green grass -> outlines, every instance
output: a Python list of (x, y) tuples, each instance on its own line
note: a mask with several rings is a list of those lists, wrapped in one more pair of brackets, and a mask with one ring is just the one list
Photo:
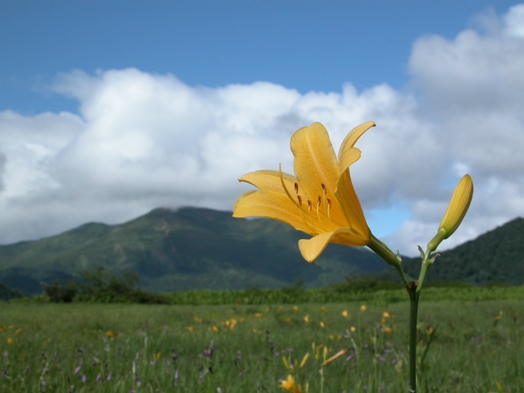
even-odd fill
[[(300, 361), (308, 351), (311, 356), (305, 367), (296, 374), (296, 380), (304, 389), (308, 383), (310, 392), (408, 392), (407, 347), (408, 301), (389, 302), (383, 298), (374, 301), (356, 301), (345, 303), (200, 305), (150, 305), (77, 303), (71, 304), (39, 304), (19, 301), (0, 304), (0, 360), (3, 372), (0, 376), (0, 392), (207, 392), (212, 393), (280, 392), (279, 380), (288, 376), (282, 357)], [(524, 329), (524, 309), (522, 300), (510, 299), (474, 301), (458, 300), (430, 300), (438, 291), (429, 289), (423, 294), (420, 310), (420, 350), (422, 355), (432, 327), (435, 332), (423, 366), (425, 372), (419, 382), (420, 392), (498, 392), (497, 381), (505, 392), (524, 392), (524, 361), (522, 357)], [(320, 345), (328, 347), (328, 357), (345, 348), (346, 354), (323, 367), (324, 384), (319, 372), (324, 350)], [(454, 289), (439, 289), (449, 295)], [(392, 315), (383, 322), (383, 312)], [(367, 311), (360, 308), (365, 302)]]
[[(405, 289), (389, 289), (350, 291), (338, 292), (329, 287), (316, 289), (287, 288), (279, 289), (252, 289), (232, 291), (195, 290), (176, 292), (167, 295), (173, 304), (193, 304), (197, 305), (212, 304), (274, 304), (307, 303), (323, 303), (365, 301), (386, 304), (397, 302), (406, 302), (408, 296)], [(499, 287), (455, 287), (443, 288), (433, 287), (425, 288), (422, 295), (422, 302), (448, 300), (473, 301), (509, 299), (524, 299), (524, 286), (517, 287), (509, 286)]]

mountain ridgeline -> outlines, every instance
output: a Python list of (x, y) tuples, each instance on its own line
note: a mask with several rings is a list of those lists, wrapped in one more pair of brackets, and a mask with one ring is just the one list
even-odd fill
[(107, 271), (117, 274), (127, 271), (134, 271), (140, 275), (140, 287), (148, 291), (162, 292), (201, 288), (212, 289), (241, 289), (249, 287), (274, 288), (293, 285), (303, 281), (305, 287), (319, 287), (342, 281), (348, 275), (377, 273), (387, 266), (381, 259), (368, 250), (334, 245), (330, 245), (313, 266), (303, 260), (298, 250), (298, 240), (307, 236), (280, 222), (267, 219), (236, 219), (228, 212), (199, 208), (182, 208), (176, 211), (164, 209), (156, 209), (145, 215), (126, 223), (115, 225), (89, 223), (59, 235), (35, 241), (0, 246), (0, 282), (10, 287), (32, 294), (42, 293), (41, 282), (49, 283), (57, 279), (65, 281), (72, 279), (81, 271), (91, 270), (100, 265)]
[[(341, 282), (347, 277), (375, 276), (399, 281), (397, 272), (368, 249), (330, 245), (312, 266), (303, 260), (298, 250), (297, 241), (308, 236), (283, 223), (267, 219), (234, 219), (229, 212), (187, 207), (174, 211), (160, 208), (126, 223), (115, 225), (89, 223), (59, 235), (39, 240), (0, 246), (0, 283), (28, 294), (42, 293), (42, 282), (49, 284), (58, 279), (63, 282), (78, 278), (78, 272), (93, 270), (102, 265), (106, 271), (115, 274), (132, 271), (140, 275), (140, 288), (153, 292), (165, 292), (189, 289), (213, 289), (276, 288), (290, 286), (303, 282), (305, 287), (320, 287)], [(503, 283), (524, 285), (524, 219), (518, 218), (456, 248), (442, 253), (428, 273), (427, 281), (462, 281), (472, 284)], [(404, 259), (405, 270), (412, 277), (418, 277), (420, 259)]]

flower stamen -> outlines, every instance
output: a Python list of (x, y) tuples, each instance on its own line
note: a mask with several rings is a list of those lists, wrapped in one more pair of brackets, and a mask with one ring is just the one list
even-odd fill
[[(286, 186), (284, 180), (282, 169), (282, 165), (280, 163), (279, 165), (279, 169), (281, 184), (285, 192), (288, 197), (296, 206), (300, 208), (301, 204), (300, 206), (291, 195)], [(295, 181), (295, 188), (296, 190), (298, 189), (298, 185)], [(299, 197), (299, 202), (301, 201)]]
[(317, 217), (320, 223), (322, 223), (322, 220), (320, 216), (319, 208), (322, 202), (321, 200), (322, 200), (321, 196), (318, 196), (316, 207), (316, 209)]
[[(302, 208), (302, 197), (298, 194), (296, 195), (297, 199), (293, 198), (285, 184), (283, 173), (281, 167), (281, 163), (279, 166), (280, 178), (281, 184), (286, 194), (293, 204), (298, 207), (302, 218), (305, 224), (310, 228), (311, 228), (312, 232), (318, 232), (322, 229), (309, 218), (305, 213)], [(312, 204), (310, 200), (307, 200), (308, 208), (308, 212), (310, 213), (312, 209)], [(299, 189), (298, 182), (294, 182), (294, 187), (296, 191)]]

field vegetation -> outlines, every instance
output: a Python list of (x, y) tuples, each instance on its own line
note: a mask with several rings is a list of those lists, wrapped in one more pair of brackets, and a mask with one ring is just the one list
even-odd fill
[[(392, 288), (367, 290), (368, 285), (359, 291), (331, 290), (332, 298), (322, 297), (317, 290), (297, 287), (271, 291), (258, 290), (209, 292), (193, 291), (171, 295), (174, 304), (154, 305), (77, 302), (66, 304), (51, 303), (42, 297), (0, 303), (0, 347), (3, 374), (0, 378), (0, 392), (204, 392), (208, 393), (283, 392), (281, 381), (292, 375), (303, 392), (407, 392), (408, 302), (405, 290)], [(419, 385), (420, 392), (524, 392), (524, 361), (522, 357), (524, 329), (523, 287), (433, 287), (424, 290), (419, 317), (419, 360), (422, 373)], [(334, 360), (325, 362), (341, 351), (345, 351)]]

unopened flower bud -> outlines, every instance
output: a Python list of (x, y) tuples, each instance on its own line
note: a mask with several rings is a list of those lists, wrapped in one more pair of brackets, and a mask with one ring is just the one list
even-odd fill
[(438, 232), (428, 244), (428, 250), (431, 252), (435, 251), (439, 244), (445, 239), (449, 238), (454, 233), (461, 223), (468, 209), (472, 199), (473, 193), (473, 183), (471, 177), (467, 173), (460, 181), (456, 187), (449, 204), (446, 212), (439, 226)]

